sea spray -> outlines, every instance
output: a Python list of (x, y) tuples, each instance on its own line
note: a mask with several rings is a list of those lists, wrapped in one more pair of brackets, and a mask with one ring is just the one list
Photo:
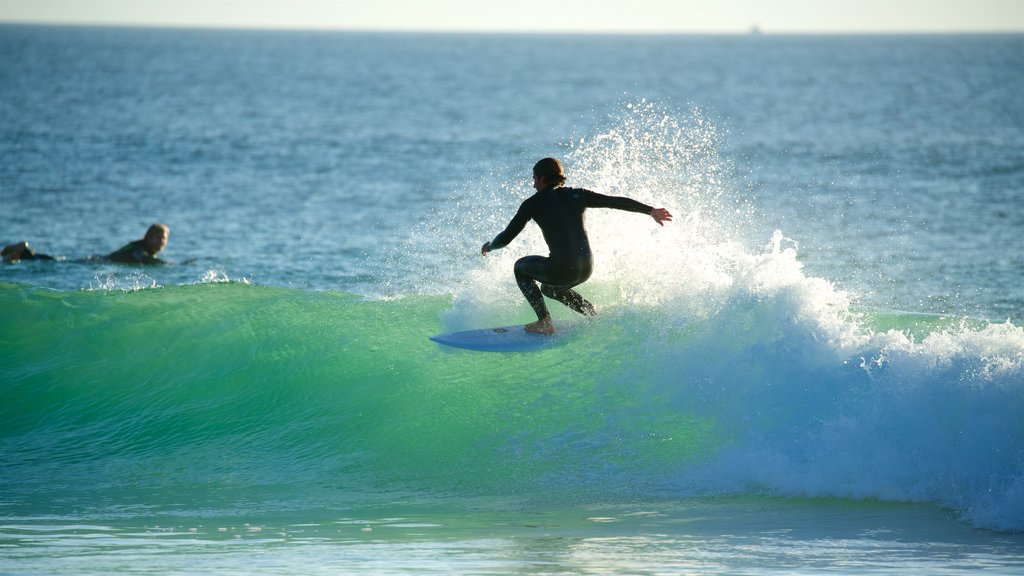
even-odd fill
[(616, 214), (602, 209), (587, 212), (588, 228), (597, 263), (593, 279), (600, 280), (631, 263), (625, 274), (696, 245), (729, 243), (743, 237), (753, 212), (749, 199), (730, 193), (731, 165), (719, 155), (720, 133), (698, 108), (680, 115), (648, 101), (625, 104), (620, 112), (608, 117), (601, 132), (571, 138), (560, 151), (546, 150), (523, 162), (516, 177), (492, 174), (465, 177), (451, 199), (412, 230), (410, 237), (387, 256), (389, 271), (381, 287), (394, 293), (462, 293), (485, 302), (512, 302), (519, 290), (507, 291), (509, 269), (522, 254), (547, 254), (540, 231), (529, 225), (509, 247), (480, 259), (480, 246), (504, 229), (522, 201), (533, 193), (529, 178), (533, 163), (543, 156), (561, 156), (568, 178), (567, 185), (585, 187), (604, 194), (628, 196), (652, 205), (663, 206), (675, 214), (676, 222), (662, 229), (636, 214)]
[[(966, 518), (997, 529), (1020, 530), (1024, 524), (1020, 484), (1024, 469), (1024, 428), (1014, 414), (1024, 413), (1023, 341), (1020, 328), (1009, 324), (928, 331), (920, 336), (886, 325), (887, 320), (905, 324), (911, 315), (880, 315), (856, 306), (855, 298), (827, 280), (807, 275), (798, 256), (799, 243), (776, 231), (764, 251), (744, 247), (741, 232), (757, 214), (745, 204), (731, 199), (714, 129), (696, 115), (686, 126), (648, 104), (630, 108), (621, 124), (597, 136), (576, 141), (566, 159), (567, 170), (584, 185), (612, 194), (636, 195), (646, 202), (674, 207), (679, 218), (663, 230), (607, 210), (588, 213), (597, 262), (594, 279), (586, 286), (602, 311), (612, 316), (597, 328), (623, 338), (625, 349), (596, 345), (589, 351), (599, 363), (626, 354), (639, 365), (654, 364), (665, 368), (646, 382), (624, 377), (621, 385), (656, 388), (655, 397), (669, 397), (680, 415), (694, 413), (710, 418), (721, 451), (706, 464), (685, 463), (676, 476), (661, 479), (682, 492), (761, 491), (775, 494), (935, 501), (963, 512)], [(537, 237), (527, 237), (467, 276), (457, 293), (453, 314), (459, 326), (496, 318), (494, 311), (512, 308), (515, 319), (523, 318), (508, 272), (519, 253), (544, 253)]]
[[(735, 197), (717, 152), (718, 134), (697, 112), (683, 123), (649, 103), (629, 107), (617, 124), (598, 136), (575, 141), (566, 155), (566, 168), (572, 181), (607, 193), (631, 195), (673, 209), (678, 219), (662, 229), (635, 215), (596, 210), (587, 213), (596, 259), (595, 275), (581, 290), (595, 301), (602, 315), (587, 325), (583, 355), (610, 368), (603, 373), (601, 389), (656, 398), (663, 404), (650, 411), (634, 399), (630, 405), (653, 421), (670, 421), (668, 410), (706, 432), (695, 453), (702, 457), (680, 459), (671, 473), (631, 476), (630, 486), (668, 486), (677, 494), (729, 491), (937, 502), (984, 526), (1012, 531), (1024, 528), (1019, 484), (1024, 473), (1024, 430), (1017, 415), (1024, 412), (1024, 340), (1020, 326), (973, 321), (956, 324), (941, 318), (872, 310), (859, 305), (855, 295), (803, 269), (796, 241), (780, 231), (751, 245), (744, 236), (752, 221), (766, 218)], [(530, 319), (511, 278), (511, 266), (520, 255), (545, 252), (539, 234), (528, 228), (513, 245), (453, 275), (454, 306), (441, 317), (447, 327), (468, 327)], [(466, 226), (485, 239), (483, 221), (496, 232), (504, 223), (476, 211)], [(634, 420), (620, 417), (631, 425), (589, 437), (591, 447), (598, 436), (629, 437)], [(554, 306), (556, 322), (574, 322), (573, 314)], [(586, 372), (566, 374), (567, 382), (586, 381)], [(625, 357), (631, 370), (615, 371)]]

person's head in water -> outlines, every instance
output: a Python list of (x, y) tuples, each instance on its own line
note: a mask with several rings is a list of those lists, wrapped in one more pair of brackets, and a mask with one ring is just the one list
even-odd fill
[(147, 248), (152, 255), (156, 255), (166, 247), (169, 235), (169, 229), (166, 225), (160, 224), (154, 224), (149, 227), (144, 238)]
[(544, 188), (551, 187), (560, 186), (564, 184), (566, 180), (561, 163), (557, 159), (549, 157), (541, 160), (536, 163), (533, 169), (534, 181), (534, 187), (539, 190)]
[(34, 254), (34, 250), (28, 247), (28, 241), (23, 241), (18, 243), (4, 246), (1, 253), (3, 262), (16, 262), (27, 256), (30, 257)]

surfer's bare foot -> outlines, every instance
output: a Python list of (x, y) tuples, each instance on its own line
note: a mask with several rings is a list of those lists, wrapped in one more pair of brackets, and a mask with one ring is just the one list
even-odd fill
[(539, 333), (551, 336), (555, 331), (550, 317), (545, 318), (524, 326), (525, 331), (533, 333)]

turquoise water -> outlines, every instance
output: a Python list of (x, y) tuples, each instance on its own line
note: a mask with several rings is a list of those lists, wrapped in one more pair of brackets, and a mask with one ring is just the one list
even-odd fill
[[(59, 260), (0, 266), (0, 573), (730, 573), (1018, 573), (1024, 566), (1024, 291), (1023, 234), (1022, 37), (529, 37), (36, 28), (0, 26), (0, 87), (0, 242), (26, 240)], [(573, 183), (671, 208), (677, 220), (663, 229), (636, 215), (598, 210), (587, 215), (598, 266), (583, 290), (601, 312), (590, 320), (554, 308), (556, 326), (573, 326), (562, 345), (530, 354), (480, 354), (441, 348), (426, 337), (444, 331), (529, 321), (530, 313), (510, 276), (515, 258), (544, 250), (540, 234), (530, 228), (511, 246), (483, 260), (478, 246), (500, 230), (528, 192), (529, 165), (547, 154), (563, 157)], [(78, 261), (140, 236), (152, 220), (172, 226), (166, 267), (145, 268)]]
[(1024, 331), (1011, 325), (954, 326), (937, 317), (895, 319), (929, 333), (921, 342), (898, 333), (829, 325), (788, 308), (799, 285), (733, 301), (713, 317), (659, 324), (655, 310), (619, 309), (575, 327), (564, 346), (529, 354), (481, 354), (443, 349), (425, 339), (453, 309), (451, 297), (417, 296), (374, 302), (353, 295), (228, 283), (128, 291), (63, 292), (9, 284), (0, 285), (5, 330), (0, 360), (5, 376), (2, 534), (13, 573), (65, 571), (72, 557), (97, 556), (88, 570), (208, 570), (417, 572), (421, 570), (519, 573), (540, 565), (552, 571), (653, 571), (664, 564), (697, 571), (818, 570), (825, 566), (888, 572), (993, 567), (1011, 572), (1023, 565), (1019, 461), (1011, 456), (1020, 446), (1020, 365)]

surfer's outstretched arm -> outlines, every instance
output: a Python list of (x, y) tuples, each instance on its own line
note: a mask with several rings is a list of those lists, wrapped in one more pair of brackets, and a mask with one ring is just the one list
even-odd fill
[(584, 201), (587, 207), (602, 208), (609, 208), (632, 212), (648, 214), (659, 224), (663, 226), (665, 221), (672, 221), (672, 216), (670, 212), (664, 208), (654, 208), (648, 205), (627, 197), (615, 196), (609, 196), (583, 189), (578, 189), (574, 191), (585, 199)]

